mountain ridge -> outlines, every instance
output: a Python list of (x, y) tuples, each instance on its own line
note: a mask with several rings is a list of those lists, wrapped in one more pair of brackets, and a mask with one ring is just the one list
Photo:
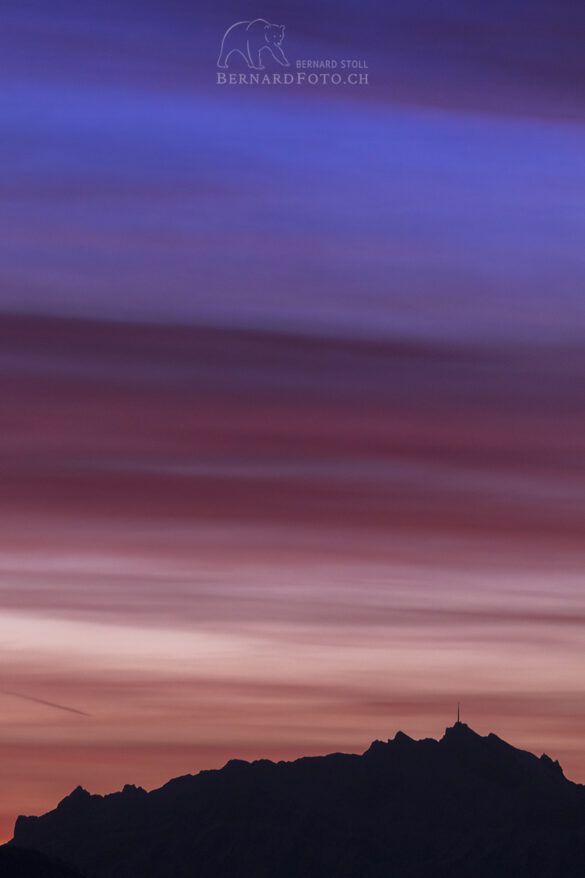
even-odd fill
[(585, 788), (566, 779), (558, 762), (513, 747), (492, 733), (484, 738), (459, 721), (438, 740), (427, 738), (416, 741), (401, 731), (386, 741), (374, 741), (363, 754), (334, 753), (286, 762), (229, 760), (224, 767), (175, 778), (151, 793), (129, 784), (119, 792), (97, 797), (78, 787), (49, 813), (39, 817), (18, 817), (12, 845), (34, 850), (72, 866), (90, 878), (236, 878), (315, 878), (330, 875), (340, 878), (414, 878), (452, 876), (568, 876), (585, 874)]

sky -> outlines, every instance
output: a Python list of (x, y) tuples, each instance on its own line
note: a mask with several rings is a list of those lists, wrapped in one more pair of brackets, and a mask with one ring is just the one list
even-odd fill
[[(462, 701), (464, 719), (483, 734), (493, 731), (514, 744), (559, 758), (568, 776), (585, 783), (583, 660), (585, 642), (584, 303), (585, 164), (584, 7), (578, 2), (426, 2), (201, 2), (28, 0), (5, 11), (2, 79), (3, 133), (0, 143), (0, 379), (2, 386), (0, 530), (0, 838), (10, 838), (16, 815), (46, 812), (78, 784), (102, 794), (134, 782), (150, 789), (179, 774), (220, 766), (232, 757), (281, 759), (340, 750), (359, 751), (401, 729), (415, 737), (440, 735)], [(283, 46), (295, 77), (301, 60), (359, 61), (368, 84), (219, 85), (216, 66), (222, 35), (232, 23), (261, 17), (286, 28)], [(230, 72), (249, 74), (244, 58), (232, 55)], [(266, 74), (285, 72), (265, 50)]]

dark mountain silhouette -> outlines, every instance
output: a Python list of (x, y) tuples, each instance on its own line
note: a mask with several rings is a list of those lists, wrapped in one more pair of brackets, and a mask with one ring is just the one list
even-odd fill
[(52, 861), (43, 854), (30, 850), (22, 850), (11, 846), (5, 845), (0, 848), (0, 877), (5, 878), (81, 878), (80, 873), (59, 863)]
[(230, 761), (223, 769), (177, 778), (151, 793), (129, 786), (112, 796), (92, 796), (79, 787), (46, 816), (18, 818), (12, 845), (34, 849), (77, 867), (89, 878), (305, 878), (501, 878), (506, 875), (515, 878), (582, 878), (585, 873), (585, 788), (567, 781), (558, 763), (514, 748), (494, 735), (481, 737), (459, 722), (440, 739), (415, 741), (400, 732), (386, 744), (376, 740), (363, 755), (337, 754), (278, 763)]

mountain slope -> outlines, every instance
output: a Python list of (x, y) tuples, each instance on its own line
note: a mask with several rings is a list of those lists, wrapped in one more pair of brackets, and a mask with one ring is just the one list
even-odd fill
[(481, 737), (459, 722), (440, 740), (414, 741), (401, 733), (388, 743), (374, 742), (362, 756), (343, 754), (301, 759), (291, 763), (230, 761), (223, 769), (175, 779), (151, 793), (132, 787), (107, 797), (91, 796), (79, 787), (51, 813), (39, 818), (19, 817), (13, 842), (74, 864), (90, 878), (326, 878), (389, 878), (496, 876), (581, 876), (585, 873), (585, 789), (566, 780), (558, 763), (513, 748), (495, 736)]
[(15, 847), (5, 845), (0, 847), (0, 875), (4, 878), (81, 878), (78, 872), (58, 863), (53, 862), (43, 855), (35, 851), (22, 850)]

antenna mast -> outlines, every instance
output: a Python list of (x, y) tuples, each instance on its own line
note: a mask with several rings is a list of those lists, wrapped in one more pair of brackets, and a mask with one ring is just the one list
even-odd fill
[(460, 702), (458, 702), (457, 711), (457, 723), (460, 723)]

